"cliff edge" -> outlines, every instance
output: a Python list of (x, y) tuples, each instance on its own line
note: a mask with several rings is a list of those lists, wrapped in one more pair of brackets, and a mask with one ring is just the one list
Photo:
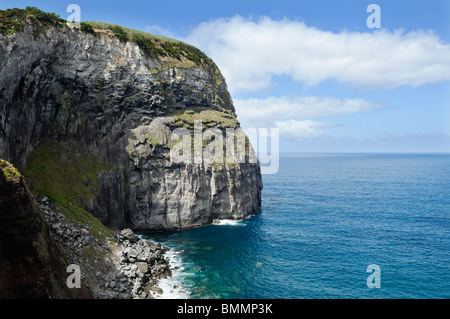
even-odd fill
[(215, 219), (241, 219), (258, 212), (261, 202), (262, 181), (258, 162), (247, 160), (254, 157), (254, 151), (245, 137), (245, 161), (230, 161), (224, 158), (214, 161), (194, 160), (196, 149), (192, 146), (192, 162), (175, 160), (173, 131), (181, 129), (192, 134), (193, 145), (196, 131), (206, 135), (208, 130), (215, 129), (216, 136), (201, 139), (202, 151), (209, 150), (213, 141), (225, 150), (226, 142), (217, 138), (229, 129), (238, 130), (239, 124), (225, 81), (216, 64), (199, 50), (185, 43), (105, 23), (82, 23), (80, 29), (69, 27), (63, 20), (34, 8), (13, 9), (0, 12), (0, 157), (14, 164), (25, 175), (31, 190), (47, 197), (68, 213), (86, 209), (111, 229), (131, 228), (136, 231), (165, 230), (178, 230), (210, 224)]
[(67, 264), (63, 256), (63, 250), (56, 243), (51, 235), (49, 227), (41, 215), (35, 201), (29, 192), (22, 176), (10, 163), (0, 159), (0, 299), (23, 298), (31, 299), (50, 298), (93, 298), (91, 293), (84, 285), (81, 289), (71, 290), (66, 285), (66, 270)]

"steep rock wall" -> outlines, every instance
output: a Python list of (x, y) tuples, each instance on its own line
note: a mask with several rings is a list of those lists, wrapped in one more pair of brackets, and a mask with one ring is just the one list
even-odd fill
[(66, 285), (66, 271), (67, 263), (64, 259), (62, 251), (52, 238), (48, 227), (41, 215), (34, 199), (29, 192), (22, 176), (8, 163), (0, 158), (0, 299), (7, 299), (24, 298), (28, 299), (67, 298), (92, 298), (91, 293), (84, 287), (80, 289), (69, 289)]
[[(170, 153), (171, 143), (170, 132), (177, 127), (177, 116), (192, 111), (202, 115), (202, 110), (217, 112), (220, 119), (203, 119), (209, 125), (224, 130), (228, 122), (219, 120), (228, 119), (237, 127), (236, 115), (222, 75), (213, 63), (193, 63), (184, 57), (178, 59), (167, 57), (160, 58), (146, 56), (138, 45), (131, 41), (121, 41), (106, 31), (95, 35), (66, 27), (47, 26), (34, 23), (25, 25), (24, 31), (10, 36), (0, 35), (0, 156), (13, 163), (26, 174), (32, 188), (41, 182), (39, 191), (67, 205), (77, 205), (92, 213), (108, 226), (115, 228), (129, 227), (135, 230), (176, 230), (209, 224), (215, 219), (239, 219), (257, 213), (260, 206), (262, 184), (259, 163), (225, 164), (213, 165), (206, 163), (174, 163)], [(44, 183), (47, 177), (47, 183), (61, 179), (61, 189), (68, 188), (70, 196), (55, 196)], [(47, 148), (43, 154), (58, 154), (53, 157), (36, 157), (36, 149)], [(67, 175), (64, 165), (73, 165), (73, 177)], [(93, 162), (104, 165), (94, 169)], [(85, 157), (96, 160), (84, 162)], [(82, 171), (91, 172), (83, 176)], [(248, 152), (254, 152), (249, 145)]]

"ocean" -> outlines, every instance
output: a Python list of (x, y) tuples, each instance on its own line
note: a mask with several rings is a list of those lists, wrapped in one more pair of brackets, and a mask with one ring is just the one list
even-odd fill
[[(389, 299), (450, 298), (450, 155), (440, 154), (301, 154), (281, 156), (278, 174), (263, 175), (262, 207), (260, 213), (243, 221), (224, 221), (220, 224), (177, 232), (144, 234), (145, 238), (159, 242), (171, 248), (169, 257), (176, 268), (173, 278), (162, 280), (163, 298), (280, 299)], [(376, 271), (368, 265), (378, 266)]]

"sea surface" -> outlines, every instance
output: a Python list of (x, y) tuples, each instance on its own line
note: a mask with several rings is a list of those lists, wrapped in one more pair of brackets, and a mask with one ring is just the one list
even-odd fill
[[(401, 154), (304, 154), (281, 156), (279, 173), (272, 175), (263, 175), (262, 209), (259, 214), (240, 222), (224, 220), (221, 224), (178, 232), (146, 235), (149, 240), (157, 241), (171, 248), (169, 257), (177, 268), (173, 277), (162, 281), (163, 298), (226, 298), (324, 299), (343, 298), (347, 299), (370, 298), (450, 298), (450, 155)], [(367, 269), (369, 265), (377, 265), (380, 270), (376, 273)], [(368, 288), (368, 276), (370, 283), (379, 282), (379, 288)]]

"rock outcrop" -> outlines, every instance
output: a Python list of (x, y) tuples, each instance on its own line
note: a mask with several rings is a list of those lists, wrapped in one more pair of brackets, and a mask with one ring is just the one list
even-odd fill
[(9, 163), (0, 159), (0, 298), (5, 299), (25, 298), (30, 299), (53, 298), (92, 298), (90, 291), (84, 287), (75, 290), (67, 288), (66, 281), (66, 270), (67, 264), (63, 256), (63, 252), (51, 236), (49, 227), (45, 222), (34, 199), (30, 193), (20, 173)]
[[(209, 224), (215, 219), (241, 219), (258, 212), (261, 200), (262, 181), (258, 162), (230, 163), (224, 160), (212, 163), (177, 163), (170, 152), (174, 144), (170, 134), (174, 129), (182, 127), (193, 133), (194, 120), (202, 120), (204, 130), (213, 127), (224, 133), (227, 127), (239, 128), (234, 108), (223, 77), (214, 63), (198, 50), (182, 43), (153, 39), (149, 43), (128, 33), (130, 39), (120, 39), (109, 29), (99, 30), (95, 33), (42, 22), (28, 17), (22, 31), (0, 36), (0, 156), (13, 163), (24, 173), (32, 189), (63, 205), (75, 205), (91, 213), (106, 225), (114, 229), (130, 228), (136, 231), (163, 230), (177, 230)], [(247, 158), (254, 156), (251, 145), (246, 145)]]
[(93, 298), (100, 299), (149, 299), (158, 298), (157, 292), (161, 289), (158, 285), (160, 279), (172, 276), (172, 269), (169, 261), (165, 254), (169, 249), (158, 243), (140, 239), (131, 229), (125, 229), (115, 234), (105, 227), (88, 222), (75, 222), (65, 217), (56, 206), (49, 202), (47, 197), (37, 199), (37, 204), (50, 230), (50, 234), (53, 241), (60, 245), (60, 255), (64, 257), (66, 265), (78, 265), (80, 269), (81, 281), (84, 288), (88, 290)]
[[(47, 197), (35, 197), (29, 192), (22, 175), (9, 163), (0, 159), (0, 299), (72, 299), (85, 298), (108, 299), (145, 299), (158, 298), (161, 289), (158, 285), (160, 279), (170, 277), (172, 273), (171, 265), (165, 254), (169, 249), (157, 243), (139, 239), (129, 228), (115, 234), (90, 216), (86, 215), (84, 221), (75, 218), (69, 219), (61, 213), (59, 208), (50, 202)], [(80, 287), (70, 287), (66, 284), (71, 273), (67, 270), (69, 265), (77, 265), (80, 270)]]

